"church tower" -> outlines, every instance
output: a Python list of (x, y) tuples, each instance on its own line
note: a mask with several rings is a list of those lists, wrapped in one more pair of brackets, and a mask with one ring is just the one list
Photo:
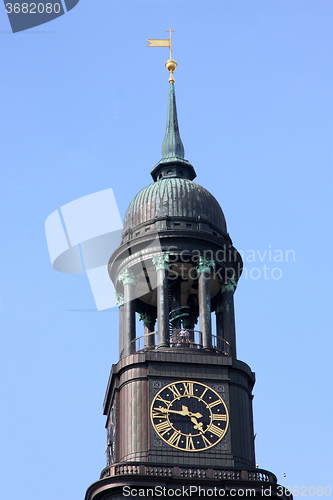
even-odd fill
[[(242, 270), (242, 259), (232, 243), (221, 207), (212, 194), (194, 181), (196, 174), (194, 167), (186, 160), (178, 126), (173, 72), (177, 65), (171, 56), (166, 65), (170, 73), (167, 124), (162, 149), (162, 158), (151, 171), (153, 183), (141, 190), (131, 202), (125, 216), (121, 243), (109, 260), (109, 275), (115, 286), (119, 309), (119, 362), (112, 366), (104, 403), (107, 433), (107, 464), (98, 481), (88, 488), (85, 500), (105, 500), (142, 497), (156, 498), (173, 496), (198, 498), (204, 496), (214, 496), (290, 498), (272, 473), (256, 468), (252, 408), (252, 391), (256, 378), (248, 365), (237, 358), (234, 307), (234, 295)], [(142, 330), (136, 332), (136, 313), (142, 322)], [(212, 320), (216, 323), (213, 335)]]

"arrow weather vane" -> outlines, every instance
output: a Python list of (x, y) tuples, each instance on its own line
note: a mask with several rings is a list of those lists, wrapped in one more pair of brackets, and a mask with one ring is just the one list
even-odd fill
[(170, 51), (170, 58), (166, 63), (165, 65), (170, 74), (169, 81), (169, 82), (173, 82), (175, 81), (173, 75), (173, 73), (177, 66), (177, 62), (172, 59), (171, 33), (175, 31), (170, 28), (165, 32), (169, 32), (171, 38), (167, 39), (147, 39), (148, 43), (147, 47), (169, 47)]

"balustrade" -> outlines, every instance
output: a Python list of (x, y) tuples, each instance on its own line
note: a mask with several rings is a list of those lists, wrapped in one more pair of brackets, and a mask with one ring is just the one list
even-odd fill
[(146, 463), (126, 463), (109, 466), (102, 471), (101, 475), (101, 479), (112, 476), (125, 475), (134, 475), (141, 474), (149, 476), (159, 476), (193, 478), (203, 480), (215, 479), (233, 481), (240, 481), (249, 480), (254, 482), (263, 483), (277, 484), (277, 479), (275, 475), (263, 469), (247, 470), (217, 467), (213, 468), (204, 468), (176, 467), (168, 465), (162, 465), (156, 466)]
[[(169, 344), (166, 348), (174, 350), (181, 349), (194, 349), (192, 350), (206, 349), (203, 343), (202, 332), (198, 330), (188, 329), (178, 329), (169, 329)], [(159, 332), (156, 331), (145, 334), (132, 340), (131, 352), (136, 352), (154, 350), (159, 347), (157, 336)], [(222, 355), (228, 356), (232, 355), (230, 344), (225, 340), (223, 338), (212, 335), (212, 350)]]

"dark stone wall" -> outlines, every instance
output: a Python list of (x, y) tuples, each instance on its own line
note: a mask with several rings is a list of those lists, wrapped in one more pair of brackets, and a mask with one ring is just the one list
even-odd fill
[[(113, 368), (106, 394), (104, 412), (109, 417), (114, 398), (118, 397), (117, 408), (116, 437), (117, 462), (142, 462), (156, 464), (168, 464), (193, 467), (238, 467), (255, 468), (252, 405), (252, 389), (254, 382), (254, 375), (246, 364), (228, 357), (202, 351), (193, 353), (188, 350), (176, 353), (170, 349), (138, 353), (124, 358)], [(194, 453), (178, 450), (170, 446), (157, 436), (150, 422), (150, 405), (156, 393), (163, 386), (176, 380), (194, 380), (206, 384), (216, 391), (226, 403), (229, 414), (229, 426), (225, 436), (217, 445), (207, 450)]]

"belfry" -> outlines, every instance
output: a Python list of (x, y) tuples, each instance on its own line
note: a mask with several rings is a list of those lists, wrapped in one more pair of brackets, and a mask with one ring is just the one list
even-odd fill
[[(141, 190), (130, 203), (125, 216), (121, 243), (109, 260), (109, 275), (115, 286), (119, 309), (119, 362), (112, 367), (104, 402), (107, 433), (107, 463), (98, 481), (88, 488), (85, 500), (105, 500), (142, 497), (158, 498), (172, 496), (199, 498), (206, 496), (225, 496), (262, 498), (264, 489), (273, 498), (289, 498), (273, 473), (256, 468), (252, 408), (252, 391), (256, 378), (249, 366), (237, 358), (234, 307), (234, 295), (242, 270), (242, 259), (232, 243), (221, 207), (212, 194), (195, 182), (196, 172), (191, 163), (186, 160), (178, 126), (173, 72), (178, 64), (172, 59), (171, 40), (149, 40), (151, 46), (170, 46), (170, 60), (165, 64), (170, 74), (166, 133), (162, 145), (162, 158), (151, 171), (153, 183)], [(142, 322), (141, 331), (136, 331), (136, 314)]]

